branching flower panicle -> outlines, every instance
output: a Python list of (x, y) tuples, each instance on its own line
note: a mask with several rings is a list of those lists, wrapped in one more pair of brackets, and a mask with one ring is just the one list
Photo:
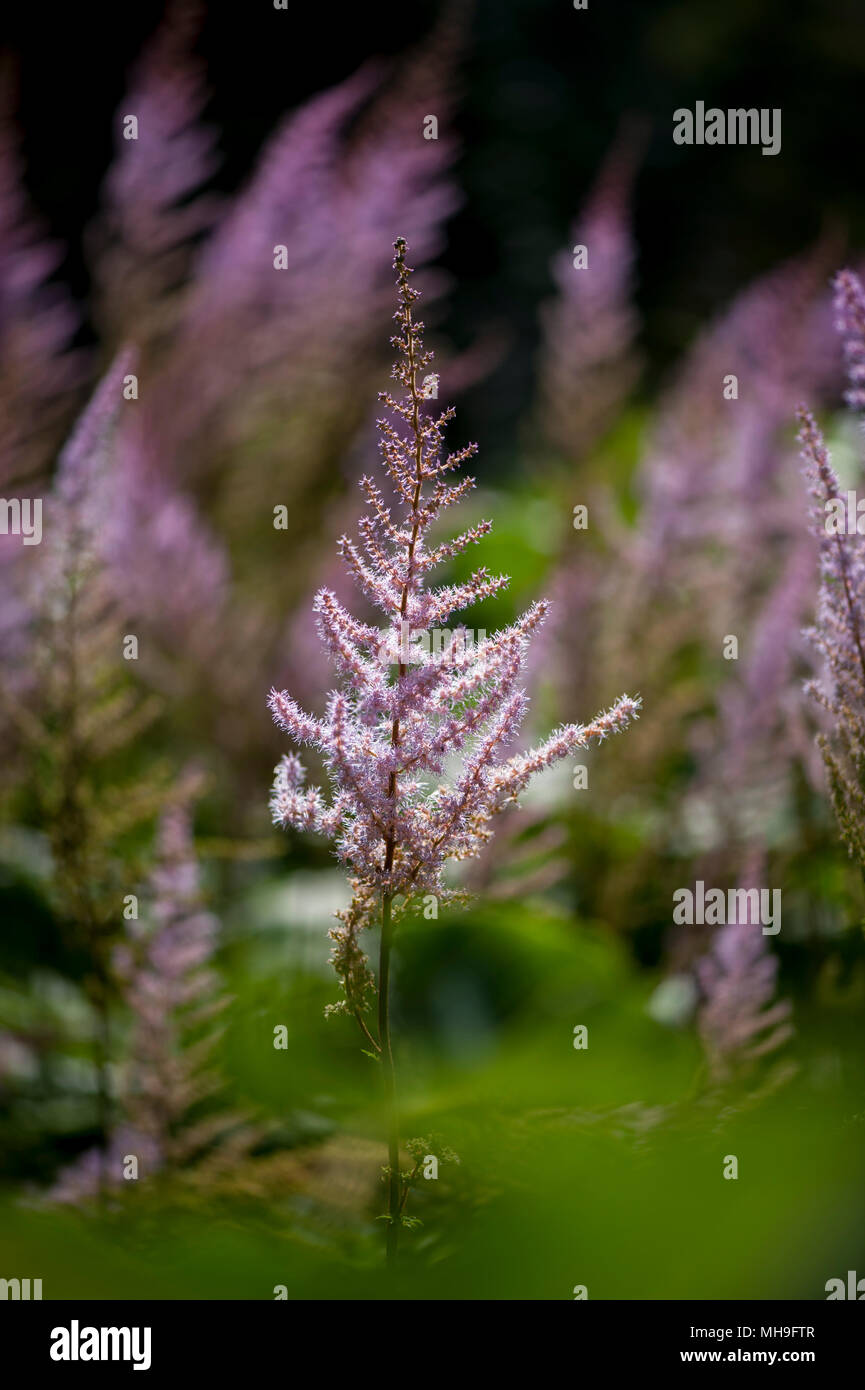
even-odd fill
[[(312, 745), (325, 761), (335, 793), (329, 802), (318, 788), (306, 786), (303, 765), (294, 753), (286, 755), (277, 768), (270, 807), (276, 824), (319, 832), (335, 840), (338, 857), (353, 873), (355, 897), (336, 934), (334, 960), (349, 1003), (366, 995), (368, 982), (353, 944), (359, 931), (378, 917), (382, 896), (433, 894), (443, 903), (457, 896), (443, 878), (446, 861), (477, 856), (489, 836), (489, 821), (519, 796), (533, 775), (589, 743), (625, 728), (638, 711), (639, 700), (625, 696), (587, 725), (567, 724), (530, 752), (507, 755), (527, 710), (527, 697), (519, 684), (529, 642), (547, 614), (547, 602), (536, 602), (515, 624), (474, 644), (460, 639), (459, 628), (442, 654), (419, 647), (416, 635), (441, 628), (455, 613), (504, 589), (509, 580), (480, 566), (466, 582), (435, 587), (427, 582), (433, 567), (477, 544), (492, 527), (484, 520), (447, 543), (433, 546), (429, 534), (436, 519), (475, 485), (471, 477), (452, 482), (454, 472), (476, 452), (474, 444), (445, 455), (442, 436), (454, 409), (428, 415), (418, 382), (433, 360), (422, 344), (423, 324), (412, 317), (418, 291), (411, 286), (404, 241), (395, 242), (398, 295), (395, 378), (403, 394), (380, 393), (391, 417), (377, 421), (383, 462), (397, 506), (393, 507), (371, 477), (360, 480), (369, 508), (359, 522), (360, 541), (343, 536), (338, 544), (344, 563), (368, 599), (386, 615), (383, 630), (355, 620), (326, 588), (314, 600), (320, 637), (340, 677), (323, 721), (304, 712), (286, 692), (272, 691), (269, 702), (275, 722), (297, 743)], [(451, 780), (445, 778), (445, 766), (457, 754), (462, 766)]]
[[(816, 621), (807, 634), (823, 660), (823, 681), (810, 681), (805, 689), (828, 714), (832, 730), (817, 739), (826, 766), (833, 805), (843, 840), (851, 856), (865, 868), (865, 543), (856, 525), (844, 527), (839, 524), (846, 505), (822, 435), (811, 413), (804, 406), (799, 408), (800, 440), (805, 476), (814, 505), (810, 516), (820, 555), (820, 584)], [(837, 327), (842, 334), (850, 386), (845, 398), (853, 409), (865, 406), (865, 293), (856, 274), (843, 270), (835, 279)]]
[[(430, 533), (440, 514), (475, 486), (472, 477), (455, 478), (456, 471), (477, 451), (474, 444), (445, 454), (443, 433), (454, 412), (430, 413), (419, 383), (433, 358), (422, 345), (423, 324), (412, 316), (418, 292), (411, 284), (404, 239), (394, 243), (398, 298), (393, 377), (401, 391), (379, 393), (389, 415), (376, 421), (388, 492), (367, 476), (360, 481), (369, 508), (360, 521), (358, 541), (343, 535), (338, 545), (344, 564), (371, 604), (385, 615), (382, 629), (357, 621), (327, 588), (317, 594), (314, 605), (320, 638), (339, 676), (323, 720), (308, 714), (285, 691), (272, 690), (269, 703), (275, 721), (296, 743), (311, 745), (323, 758), (334, 790), (331, 800), (307, 782), (297, 754), (286, 754), (277, 768), (270, 805), (275, 823), (327, 835), (350, 874), (353, 898), (333, 932), (332, 960), (344, 990), (339, 1007), (354, 1014), (373, 1056), (382, 1059), (391, 1125), (389, 1143), (388, 1253), (395, 1254), (398, 1224), (405, 1224), (388, 1015), (390, 946), (394, 921), (421, 894), (443, 904), (463, 896), (445, 882), (445, 864), (477, 856), (491, 835), (490, 821), (522, 793), (533, 775), (591, 742), (623, 729), (637, 716), (640, 700), (626, 696), (587, 725), (567, 724), (526, 753), (509, 753), (527, 710), (528, 698), (520, 682), (530, 639), (546, 616), (548, 604), (538, 601), (514, 625), (474, 643), (459, 625), (442, 653), (421, 640), (468, 606), (499, 593), (509, 581), (481, 566), (465, 582), (435, 586), (428, 581), (432, 569), (481, 541), (491, 528), (484, 520), (445, 544), (433, 544)], [(382, 927), (378, 979), (374, 979), (358, 935), (378, 920)], [(378, 1005), (377, 1037), (363, 1015), (376, 993)]]

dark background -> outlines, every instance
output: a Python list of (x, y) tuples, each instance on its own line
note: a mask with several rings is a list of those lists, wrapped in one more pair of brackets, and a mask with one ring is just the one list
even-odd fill
[[(443, 262), (455, 278), (444, 327), (460, 346), (491, 325), (505, 332), (511, 348), (493, 376), (463, 407), (464, 428), (485, 441), (486, 459), (502, 461), (511, 432), (530, 395), (539, 303), (550, 293), (549, 258), (560, 247), (623, 113), (648, 116), (652, 134), (637, 186), (638, 298), (643, 314), (648, 386), (656, 385), (705, 317), (754, 275), (804, 247), (829, 225), (857, 249), (865, 245), (865, 201), (858, 179), (865, 52), (865, 7), (856, 0), (786, 3), (782, 0), (591, 0), (588, 11), (575, 11), (570, 0), (478, 0), (472, 8), (457, 123), (463, 149), (456, 174), (466, 202), (453, 220)], [(3, 19), (7, 48), (20, 62), (20, 113), (30, 193), (50, 228), (71, 249), (64, 273), (80, 295), (87, 289), (79, 235), (96, 207), (99, 184), (111, 154), (111, 118), (124, 90), (127, 70), (163, 13), (160, 0), (127, 6), (53, 2), (18, 7)], [(439, 11), (436, 3), (272, 6), (271, 0), (229, 0), (207, 6), (200, 41), (213, 95), (208, 115), (220, 132), (224, 164), (217, 181), (228, 190), (244, 180), (262, 143), (281, 117), (313, 93), (343, 78), (371, 55), (400, 53), (422, 38)], [(681, 148), (672, 143), (672, 111), (701, 99), (708, 105), (782, 108), (782, 149), (777, 157), (763, 157), (757, 147)]]

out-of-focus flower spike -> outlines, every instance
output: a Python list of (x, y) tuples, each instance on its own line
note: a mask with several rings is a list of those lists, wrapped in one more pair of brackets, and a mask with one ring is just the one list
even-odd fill
[[(542, 387), (537, 420), (546, 437), (569, 459), (583, 458), (610, 423), (635, 384), (640, 366), (634, 344), (638, 320), (632, 301), (632, 279), (635, 249), (630, 223), (630, 199), (635, 172), (647, 137), (642, 123), (632, 119), (625, 122), (581, 214), (569, 233), (571, 249), (558, 255), (552, 269), (559, 297), (545, 308), (539, 379)], [(577, 247), (586, 247), (587, 264), (579, 269), (574, 264)]]
[(79, 324), (79, 317), (67, 295), (49, 279), (63, 258), (61, 249), (44, 240), (30, 212), (23, 187), (14, 114), (18, 85), (9, 59), (0, 60), (0, 487), (5, 492), (46, 482), (55, 449), (69, 423), (75, 391), (84, 378), (82, 354), (69, 348)]
[(55, 486), (58, 496), (70, 506), (76, 506), (93, 493), (105, 470), (107, 454), (124, 400), (123, 392), (124, 380), (135, 368), (137, 356), (133, 348), (124, 348), (118, 354), (98, 385), (59, 457)]
[(214, 135), (199, 123), (207, 97), (200, 61), (191, 52), (204, 12), (199, 0), (172, 0), (163, 22), (137, 64), (115, 120), (115, 156), (104, 182), (102, 215), (89, 234), (98, 320), (106, 340), (115, 344), (133, 335), (142, 348), (168, 329), (175, 314), (171, 304), (201, 234), (212, 226), (221, 205), (217, 196), (201, 192), (217, 168)]
[(744, 888), (736, 900), (742, 907), (740, 917), (717, 930), (710, 953), (696, 962), (697, 975), (704, 996), (698, 1012), (698, 1030), (707, 1053), (712, 1082), (722, 1083), (736, 1079), (759, 1058), (776, 1051), (792, 1036), (791, 1007), (788, 1001), (774, 1001), (778, 964), (756, 920), (751, 920), (745, 893), (763, 880), (764, 876), (752, 867), (744, 879)]
[(865, 292), (858, 276), (849, 269), (839, 272), (835, 280), (835, 306), (838, 330), (842, 336), (850, 387), (844, 397), (853, 410), (862, 411), (865, 407)]

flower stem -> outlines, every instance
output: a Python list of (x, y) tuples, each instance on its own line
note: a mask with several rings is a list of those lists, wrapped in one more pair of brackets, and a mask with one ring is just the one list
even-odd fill
[(378, 992), (378, 1020), (387, 1113), (388, 1139), (388, 1201), (387, 1254), (388, 1263), (392, 1264), (397, 1254), (400, 1214), (400, 1187), (398, 1121), (395, 1069), (391, 1045), (389, 1015), (389, 981), (392, 932), (391, 894), (385, 893), (383, 897)]
[[(388, 1114), (388, 1149), (389, 1155), (387, 1256), (390, 1264), (396, 1259), (401, 1211), (398, 1124), (395, 1071), (391, 1046), (389, 1022), (389, 973), (392, 932), (392, 891), (383, 893), (378, 1000), (379, 1041), (385, 1081), (385, 1095)], [(419, 506), (423, 482), (423, 438), (420, 415), (420, 399), (416, 382), (416, 363), (407, 268), (405, 264), (405, 243), (401, 238), (395, 244), (399, 277), (408, 377), (408, 389), (412, 404), (411, 430), (414, 439), (415, 483), (411, 511), (413, 522), (406, 555), (406, 568), (399, 609), (399, 632), (401, 640), (413, 578), (414, 557), (420, 526)], [(391, 819), (385, 837), (385, 874), (390, 875), (393, 869), (396, 845), (397, 771), (390, 772), (387, 795), (391, 803)], [(400, 744), (400, 719), (396, 714), (392, 722), (391, 745), (395, 750)], [(397, 680), (402, 683), (406, 675), (407, 665), (400, 659)]]
[(97, 985), (93, 1002), (95, 1019), (93, 1042), (93, 1057), (96, 1076), (96, 1093), (99, 1159), (98, 1195), (100, 1204), (104, 1207), (107, 1202), (110, 1182), (109, 1163), (111, 1104), (109, 1072), (110, 1044), (110, 1026), (105, 981)]

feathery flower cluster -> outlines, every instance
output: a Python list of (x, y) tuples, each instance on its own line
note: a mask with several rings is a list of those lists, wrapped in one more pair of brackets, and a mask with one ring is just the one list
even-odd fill
[(170, 805), (162, 815), (158, 832), (156, 862), (150, 877), (152, 900), (148, 924), (138, 941), (124, 943), (115, 950), (114, 968), (124, 983), (124, 997), (134, 1019), (131, 1041), (132, 1073), (124, 1107), (134, 1128), (145, 1136), (160, 1165), (178, 1162), (190, 1148), (190, 1132), (185, 1127), (190, 1111), (214, 1089), (215, 1081), (208, 1073), (209, 1056), (218, 1035), (205, 1027), (228, 1002), (219, 993), (219, 979), (211, 965), (219, 927), (216, 918), (203, 907), (198, 863), (195, 855), (188, 804)]
[(76, 1206), (92, 1202), (109, 1188), (118, 1189), (123, 1186), (123, 1173), (127, 1158), (132, 1155), (137, 1159), (141, 1174), (150, 1174), (158, 1165), (158, 1154), (143, 1134), (125, 1124), (112, 1131), (105, 1148), (94, 1147), (87, 1150), (60, 1170), (51, 1186), (44, 1194), (46, 1204)]
[[(815, 625), (806, 633), (824, 662), (824, 684), (810, 680), (805, 689), (831, 717), (831, 734), (817, 736), (827, 771), (832, 799), (842, 838), (850, 854), (865, 867), (865, 540), (855, 528), (851, 534), (827, 531), (827, 503), (842, 503), (840, 488), (823, 437), (811, 413), (803, 406), (798, 411), (804, 471), (814, 505), (811, 512), (812, 528), (818, 540), (820, 560), (820, 588)], [(843, 270), (835, 280), (837, 325), (844, 336), (850, 388), (846, 398), (851, 406), (860, 409), (865, 402), (865, 293), (856, 274)]]
[(50, 1203), (77, 1204), (91, 1200), (107, 1188), (122, 1189), (126, 1159), (136, 1157), (141, 1178), (178, 1165), (212, 1141), (234, 1121), (221, 1112), (193, 1122), (190, 1113), (216, 1089), (217, 1081), (208, 1071), (209, 1056), (218, 1035), (207, 1025), (227, 1002), (219, 990), (219, 980), (211, 965), (218, 929), (216, 918), (203, 907), (192, 834), (188, 792), (180, 787), (176, 801), (164, 810), (157, 833), (156, 858), (149, 883), (152, 899), (147, 918), (133, 938), (116, 946), (112, 963), (133, 1020), (120, 1099), (123, 1119), (111, 1129), (104, 1148), (91, 1148), (61, 1171), (45, 1198)]
[(62, 249), (43, 239), (29, 209), (21, 180), (16, 133), (12, 119), (13, 89), (6, 67), (0, 73), (0, 487), (6, 496), (11, 489), (45, 482), (53, 450), (62, 436), (81, 376), (81, 354), (69, 349), (80, 320), (69, 297), (49, 279), (62, 260)]
[(755, 834), (763, 837), (767, 824), (777, 817), (778, 807), (788, 801), (795, 754), (799, 756), (813, 777), (814, 756), (809, 754), (810, 739), (801, 710), (797, 664), (806, 669), (801, 623), (813, 596), (815, 560), (812, 538), (806, 534), (791, 552), (761, 608), (752, 614), (745, 652), (718, 692), (716, 718), (708, 722), (693, 742), (700, 769), (700, 792), (713, 803), (718, 821), (724, 823), (724, 851), (739, 854), (734, 866), (737, 873), (742, 869), (741, 851), (753, 846)]
[(850, 385), (844, 399), (855, 410), (865, 410), (865, 299), (861, 283), (857, 275), (847, 269), (839, 273), (835, 282), (836, 327), (842, 338)]
[[(167, 469), (210, 477), (221, 448), (244, 463), (218, 480), (224, 512), (236, 528), (254, 527), (253, 556), (260, 553), (259, 515), (262, 477), (291, 497), (307, 492), (304, 505), (316, 505), (315, 488), (309, 487), (311, 467), (342, 452), (357, 430), (372, 374), (377, 368), (376, 336), (389, 314), (388, 288), (378, 248), (396, 209), (426, 259), (437, 251), (443, 225), (458, 201), (446, 171), (454, 156), (451, 138), (422, 139), (424, 113), (434, 110), (444, 122), (451, 105), (449, 90), (458, 38), (446, 16), (390, 83), (380, 66), (369, 64), (290, 114), (269, 140), (247, 185), (237, 193), (196, 259), (170, 362), (153, 389), (155, 432), (163, 436)], [(275, 266), (277, 246), (283, 259)]]
[[(654, 564), (681, 545), (709, 539), (736, 547), (736, 568), (742, 568), (738, 550), (747, 539), (762, 542), (778, 533), (779, 525), (792, 518), (795, 499), (777, 486), (786, 476), (778, 435), (804, 391), (821, 391), (835, 370), (831, 352), (815, 351), (831, 344), (831, 325), (822, 290), (826, 268), (826, 249), (820, 246), (757, 279), (698, 339), (661, 408), (650, 452), (642, 468), (649, 547)], [(722, 388), (728, 373), (738, 378), (738, 398), (726, 399)]]
[[(123, 406), (122, 383), (134, 360), (130, 353), (121, 353), (104, 377), (61, 453), (52, 493), (46, 498), (44, 542), (30, 551), (18, 546), (9, 562), (9, 577), (20, 603), (20, 626), (6, 635), (20, 651), (25, 683), (12, 670), (3, 683), (3, 711), (30, 755), (41, 759), (37, 791), (55, 847), (55, 871), (65, 879), (59, 892), (65, 915), (75, 917), (79, 907), (91, 930), (96, 930), (94, 900), (106, 890), (108, 875), (102, 856), (114, 831), (123, 836), (143, 809), (140, 785), (134, 797), (122, 777), (109, 791), (95, 770), (129, 744), (153, 718), (154, 709), (134, 678), (134, 667), (119, 658), (124, 632), (116, 585), (104, 551), (115, 495), (109, 464), (117, 420)], [(108, 918), (115, 918), (116, 900), (106, 893)], [(84, 855), (85, 842), (101, 865)], [(74, 891), (65, 877), (68, 870), (78, 886)]]
[[(207, 95), (200, 64), (189, 53), (204, 12), (199, 0), (171, 0), (164, 20), (140, 57), (115, 119), (115, 155), (102, 188), (102, 211), (87, 240), (95, 293), (95, 315), (102, 335), (113, 345), (133, 335), (145, 353), (156, 337), (173, 327), (178, 290), (188, 272), (196, 240), (214, 223), (220, 207), (216, 195), (200, 192), (217, 168), (215, 134), (199, 123)], [(135, 139), (128, 139), (129, 112), (137, 122)]]
[[(789, 1020), (792, 1006), (785, 1000), (774, 1001), (778, 962), (761, 931), (752, 923), (736, 920), (728, 923), (716, 933), (710, 953), (697, 961), (696, 970), (704, 998), (698, 1013), (698, 1029), (707, 1053), (712, 1080), (719, 1083), (733, 1079), (752, 1063), (781, 1047), (793, 1034)], [(742, 881), (745, 889), (755, 887), (762, 877), (753, 860)]]
[(538, 416), (546, 434), (567, 458), (583, 458), (615, 417), (636, 382), (639, 366), (634, 344), (639, 321), (631, 297), (632, 266), (636, 255), (627, 208), (642, 139), (635, 130), (626, 129), (609, 155), (583, 212), (571, 230), (572, 245), (586, 247), (589, 263), (582, 269), (575, 268), (570, 251), (558, 254), (552, 269), (559, 295), (543, 312), (544, 336), (540, 371), (541, 398)]
[(117, 911), (131, 877), (137, 875), (137, 833), (163, 805), (167, 779), (158, 765), (145, 769), (134, 752), (141, 733), (154, 721), (155, 703), (137, 679), (134, 664), (122, 660), (123, 625), (116, 584), (104, 551), (114, 495), (110, 463), (118, 416), (123, 407), (123, 382), (134, 359), (122, 352), (103, 379), (60, 456), (54, 486), (46, 500), (45, 533), (41, 546), (16, 549), (7, 568), (19, 602), (19, 623), (2, 635), (20, 654), (21, 679), (17, 664), (0, 686), (1, 736), (12, 737), (23, 766), (12, 769), (21, 784), (29, 767), (39, 769), (27, 790), (51, 851), (51, 896), (68, 943), (88, 959), (83, 988), (94, 1015), (94, 1060), (99, 1127), (106, 1141), (109, 1133), (109, 1022), (114, 990), (110, 956), (121, 926)]
[[(364, 426), (392, 307), (387, 263), (379, 251), (396, 214), (424, 263), (440, 250), (445, 222), (460, 201), (450, 171), (456, 147), (449, 126), (462, 34), (461, 4), (448, 4), (415, 52), (363, 68), (289, 112), (266, 142), (250, 179), (231, 195), (217, 196), (211, 184), (218, 160), (216, 133), (206, 124), (207, 74), (195, 47), (204, 9), (199, 0), (168, 0), (165, 17), (137, 61), (114, 117), (115, 149), (84, 244), (92, 288), (87, 313), (102, 340), (98, 355), (73, 345), (81, 318), (54, 275), (64, 254), (41, 237), (22, 184), (7, 67), (0, 69), (0, 476), (3, 495), (45, 496), (54, 461), (96, 360), (109, 361), (128, 340), (137, 346), (139, 393), (118, 420), (115, 460), (103, 496), (106, 525), (100, 537), (126, 631), (141, 637), (140, 671), (145, 680), (186, 707), (196, 697), (207, 738), (223, 752), (244, 749), (233, 765), (251, 792), (271, 756), (264, 727), (250, 715), (257, 691), (283, 660), (285, 609), (298, 603), (300, 578), (316, 560), (316, 522), (332, 498), (333, 459), (348, 456)], [(0, 535), (0, 654), (18, 689), (27, 676), (20, 638), (26, 619), (18, 539)], [(262, 529), (262, 496), (285, 508), (284, 520)], [(428, 296), (441, 294), (446, 280), (423, 266)], [(434, 111), (438, 138), (425, 138), (425, 120)], [(0, 728), (0, 765), (9, 766), (6, 741)], [(239, 823), (246, 800), (241, 792), (233, 801)], [(286, 571), (282, 561), (289, 546), (296, 562)], [(35, 546), (26, 569), (38, 568)]]
[[(319, 789), (304, 787), (304, 769), (295, 753), (285, 756), (277, 769), (271, 804), (275, 823), (316, 831), (335, 840), (338, 856), (353, 872), (354, 899), (335, 934), (334, 962), (351, 1011), (357, 1013), (372, 983), (356, 934), (375, 919), (382, 900), (431, 893), (444, 902), (459, 896), (443, 881), (445, 862), (475, 857), (491, 835), (489, 821), (517, 798), (535, 774), (593, 741), (623, 729), (637, 716), (640, 700), (625, 696), (587, 725), (569, 724), (527, 753), (502, 756), (517, 735), (528, 704), (519, 682), (530, 638), (545, 618), (548, 604), (537, 602), (515, 624), (473, 645), (455, 638), (440, 656), (413, 649), (409, 664), (404, 646), (411, 633), (442, 627), (459, 610), (499, 592), (509, 581), (481, 567), (466, 582), (431, 588), (427, 577), (435, 566), (475, 545), (491, 527), (484, 521), (442, 546), (431, 543), (428, 533), (443, 510), (459, 501), (475, 484), (471, 477), (449, 482), (451, 474), (476, 451), (473, 444), (443, 457), (443, 431), (454, 410), (427, 416), (417, 380), (432, 359), (421, 343), (422, 324), (411, 316), (418, 291), (411, 286), (404, 240), (395, 242), (398, 295), (395, 379), (404, 390), (401, 398), (381, 393), (392, 417), (378, 421), (384, 466), (401, 515), (397, 515), (371, 477), (360, 480), (370, 508), (359, 523), (360, 545), (344, 535), (339, 544), (343, 560), (368, 599), (386, 615), (385, 630), (356, 621), (326, 589), (315, 597), (319, 633), (342, 681), (330, 696), (324, 721), (306, 714), (286, 692), (272, 691), (269, 703), (275, 721), (298, 743), (312, 745), (323, 757), (336, 793), (328, 804)], [(446, 764), (456, 756), (462, 763), (452, 781), (445, 780)]]
[[(782, 433), (803, 391), (824, 394), (841, 357), (822, 349), (832, 343), (830, 305), (823, 289), (827, 251), (822, 245), (756, 281), (696, 341), (663, 400), (635, 481), (641, 503), (636, 527), (619, 524), (612, 507), (606, 530), (621, 563), (608, 566), (599, 584), (590, 569), (585, 590), (573, 565), (564, 576), (580, 608), (580, 645), (575, 649), (571, 622), (564, 653), (571, 671), (628, 687), (638, 660), (644, 697), (663, 690), (652, 741), (638, 740), (627, 763), (630, 786), (642, 783), (654, 798), (660, 783), (673, 784), (658, 771), (661, 758), (697, 763), (700, 800), (714, 788), (728, 804), (732, 777), (718, 777), (718, 720), (726, 724), (727, 739), (749, 734), (740, 715), (752, 710), (748, 670), (760, 631), (770, 625), (777, 652), (784, 655), (773, 707), (764, 706), (766, 736), (760, 752), (775, 761), (777, 788), (787, 787), (787, 772), (805, 756), (794, 718), (778, 718), (778, 704), (793, 705), (796, 676), (789, 658), (809, 609), (808, 568), (815, 558), (812, 538), (801, 536), (801, 502), (785, 468), (789, 456)], [(737, 633), (747, 662), (723, 662), (723, 676), (718, 671), (722, 638)], [(693, 671), (695, 658), (707, 679), (671, 679), (671, 670)], [(757, 767), (749, 777), (748, 797), (758, 801), (763, 774)], [(739, 395), (725, 399), (725, 379), (736, 376)], [(713, 809), (713, 821), (725, 819), (724, 805)]]

